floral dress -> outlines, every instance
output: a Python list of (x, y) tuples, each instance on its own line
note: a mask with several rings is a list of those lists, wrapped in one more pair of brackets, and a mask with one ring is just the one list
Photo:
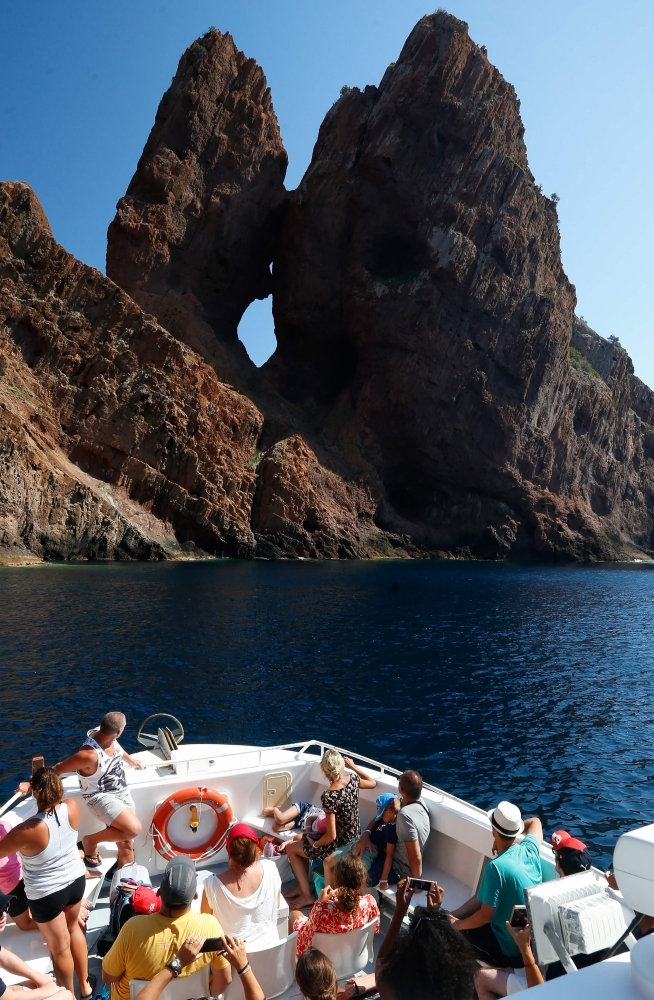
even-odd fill
[[(311, 944), (315, 933), (339, 934), (360, 928), (375, 918), (379, 920), (380, 912), (376, 902), (371, 895), (367, 894), (359, 898), (357, 910), (350, 912), (345, 912), (339, 909), (335, 900), (331, 899), (319, 901), (315, 903), (308, 917), (299, 917), (294, 921), (293, 930), (298, 932), (297, 948), (296, 953), (298, 958)], [(379, 934), (379, 922), (375, 932)]]
[(326, 814), (331, 813), (335, 815), (336, 828), (336, 838), (331, 842), (317, 847), (304, 843), (304, 854), (310, 860), (323, 860), (330, 855), (338, 848), (350, 843), (360, 836), (359, 801), (360, 780), (358, 774), (352, 773), (347, 785), (341, 789), (325, 791), (321, 797), (322, 806)]

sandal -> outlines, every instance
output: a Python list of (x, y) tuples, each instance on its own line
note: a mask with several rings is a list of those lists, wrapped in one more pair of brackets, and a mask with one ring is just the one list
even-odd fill
[(91, 986), (91, 992), (86, 995), (80, 995), (80, 1000), (92, 1000), (93, 995), (95, 988), (97, 980), (95, 975), (89, 972), (88, 976), (88, 980)]
[(97, 852), (95, 854), (91, 855), (84, 854), (83, 860), (86, 868), (89, 869), (96, 869), (100, 867), (102, 863), (102, 859)]

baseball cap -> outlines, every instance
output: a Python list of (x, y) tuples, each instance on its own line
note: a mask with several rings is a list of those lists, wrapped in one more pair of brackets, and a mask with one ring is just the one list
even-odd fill
[(380, 820), (385, 810), (397, 796), (393, 793), (382, 793), (377, 797), (375, 801), (377, 808), (377, 813), (375, 818), (376, 822)]
[(516, 805), (507, 801), (501, 801), (494, 810), (490, 810), (488, 814), (492, 825), (502, 836), (508, 839), (514, 838), (523, 832), (524, 828), (520, 810)]
[(252, 840), (259, 845), (259, 838), (255, 831), (251, 827), (244, 823), (236, 823), (230, 830), (228, 835), (226, 845), (228, 854), (233, 840), (239, 837), (246, 837)]
[(563, 849), (570, 849), (582, 852), (586, 850), (586, 844), (578, 839), (573, 837), (566, 830), (557, 830), (550, 836), (550, 843), (556, 851)]
[(190, 905), (195, 895), (197, 887), (197, 876), (194, 862), (188, 856), (180, 855), (168, 862), (162, 880), (159, 891), (162, 900), (167, 906), (175, 908)]
[(148, 886), (139, 886), (133, 893), (131, 902), (135, 913), (139, 915), (155, 913), (159, 911), (161, 906), (161, 897), (156, 894), (152, 887)]

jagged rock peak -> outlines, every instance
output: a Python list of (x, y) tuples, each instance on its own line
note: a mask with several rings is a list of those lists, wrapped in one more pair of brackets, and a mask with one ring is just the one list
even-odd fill
[(248, 372), (248, 359), (237, 338), (237, 326), (244, 311), (255, 298), (264, 298), (272, 291), (270, 264), (287, 198), (283, 184), (287, 159), (263, 70), (237, 48), (231, 36), (212, 29), (189, 47), (182, 57), (171, 85), (161, 100), (155, 122), (125, 197), (120, 200), (108, 233), (107, 274), (179, 337), (230, 373), (233, 367)]

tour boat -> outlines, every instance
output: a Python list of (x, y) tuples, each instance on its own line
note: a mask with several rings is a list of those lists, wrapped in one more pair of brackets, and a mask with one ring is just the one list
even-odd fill
[[(331, 744), (318, 740), (275, 746), (183, 743), (183, 727), (175, 717), (159, 713), (145, 720), (137, 734), (143, 771), (126, 767), (128, 783), (143, 830), (135, 842), (135, 863), (146, 867), (155, 888), (170, 858), (181, 852), (195, 858), (199, 883), (210, 873), (226, 869), (225, 835), (233, 822), (245, 822), (263, 835), (271, 832), (271, 820), (262, 818), (262, 808), (300, 800), (318, 802), (328, 783), (319, 765), (323, 753)], [(543, 1000), (561, 1000), (654, 998), (654, 935), (636, 943), (629, 933), (636, 911), (654, 913), (647, 892), (654, 898), (654, 882), (647, 879), (654, 867), (654, 827), (646, 827), (620, 838), (614, 861), (624, 895), (610, 888), (602, 872), (594, 869), (560, 880), (556, 874), (553, 851), (547, 842), (540, 847), (544, 882), (525, 893), (535, 954), (541, 969), (562, 958), (570, 973), (537, 988)], [(492, 856), (492, 835), (488, 812), (425, 782), (422, 798), (431, 816), (431, 831), (423, 856), (423, 878), (437, 881), (445, 890), (443, 907), (452, 911), (476, 893), (486, 863)], [(375, 890), (381, 910), (381, 935), (374, 936), (374, 927), (358, 934), (332, 936), (331, 951), (341, 979), (374, 968), (374, 957), (395, 905), (395, 889)], [(294, 943), (288, 941), (288, 908), (285, 903), (278, 912), (279, 947), (249, 956), (268, 1000), (300, 996), (293, 983)], [(116, 861), (115, 844), (100, 845), (102, 867), (88, 874), (86, 896), (94, 903), (87, 929), (90, 956), (109, 919), (109, 882), (102, 877)], [(381, 763), (337, 747), (377, 781), (376, 789), (361, 789), (360, 808), (362, 827), (374, 816), (376, 797), (383, 792), (396, 792), (399, 772)], [(0, 942), (42, 973), (52, 968), (47, 947), (39, 931), (23, 932), (9, 922)], [(575, 954), (611, 948), (621, 937), (633, 949), (583, 970), (574, 968)], [(163, 1000), (183, 1000), (208, 993), (208, 981), (191, 982), (199, 975), (175, 980), (165, 991)], [(66, 796), (78, 798), (81, 811), (80, 836), (99, 830), (99, 823), (85, 807), (75, 774), (63, 778)], [(15, 825), (35, 813), (34, 799), (17, 795), (0, 808), (0, 814)], [(239, 1000), (244, 992), (236, 976), (224, 997)], [(292, 877), (287, 859), (281, 854), (278, 862), (283, 881)], [(413, 905), (426, 904), (424, 894), (413, 897)], [(91, 971), (100, 972), (99, 960), (91, 958)], [(1, 976), (9, 983), (17, 981), (4, 971)], [(142, 984), (132, 983), (133, 999)]]

